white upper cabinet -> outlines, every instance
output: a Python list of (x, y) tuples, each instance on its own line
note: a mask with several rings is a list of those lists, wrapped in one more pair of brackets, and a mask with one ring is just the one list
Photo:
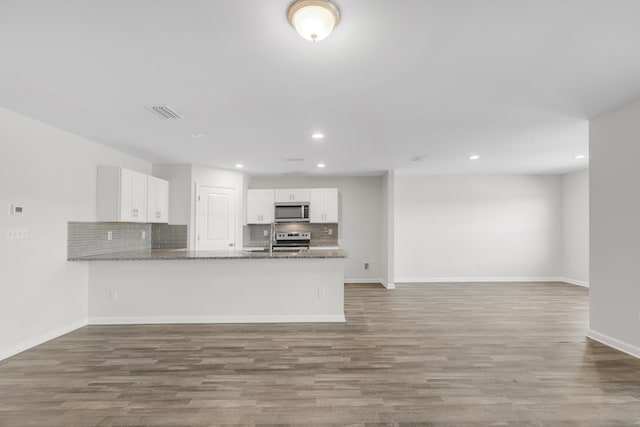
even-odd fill
[(146, 214), (147, 196), (147, 175), (134, 171), (117, 167), (107, 167), (101, 166), (98, 168), (97, 209), (97, 221), (104, 221), (135, 222), (146, 222), (147, 218)]
[(338, 223), (338, 190), (335, 188), (330, 188), (326, 189), (310, 189), (310, 197), (309, 214), (311, 223)]
[(151, 176), (147, 176), (147, 222), (152, 223), (168, 223), (168, 214), (169, 186), (169, 182), (159, 178)]
[(168, 222), (168, 193), (169, 185), (167, 181), (138, 172), (118, 167), (99, 166), (97, 181), (97, 221), (120, 222)]
[(275, 189), (275, 203), (294, 202), (310, 202), (310, 189)]
[(273, 189), (250, 189), (247, 193), (247, 224), (271, 224), (274, 220), (274, 211), (275, 193)]

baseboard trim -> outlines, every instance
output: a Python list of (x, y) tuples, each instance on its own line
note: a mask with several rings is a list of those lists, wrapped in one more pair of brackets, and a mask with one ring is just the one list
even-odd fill
[(350, 283), (354, 284), (365, 283), (375, 283), (382, 284), (385, 288), (390, 289), (395, 289), (395, 285), (392, 283), (390, 284), (383, 280), (384, 279), (345, 279), (345, 284), (349, 284)]
[(615, 338), (609, 336), (595, 331), (591, 329), (589, 329), (586, 336), (591, 339), (605, 345), (627, 354), (636, 358), (640, 359), (640, 347), (635, 346), (619, 340)]
[(345, 284), (350, 283), (358, 284), (361, 283), (383, 283), (382, 279), (376, 278), (363, 278), (359, 279), (345, 279), (344, 282)]
[(589, 288), (589, 282), (583, 281), (578, 280), (565, 277), (560, 277), (559, 280), (560, 281), (570, 284), (579, 286)]
[(87, 325), (87, 320), (83, 318), (83, 320), (71, 323), (35, 337), (24, 341), (12, 347), (0, 351), (0, 361), (8, 358), (46, 342), (64, 335)]
[(89, 325), (112, 325), (135, 324), (167, 324), (174, 323), (179, 324), (194, 323), (313, 323), (324, 322), (328, 323), (345, 322), (346, 320), (344, 314), (340, 315), (253, 315), (237, 316), (233, 315), (225, 316), (159, 316), (105, 317), (89, 317)]
[(402, 283), (449, 283), (458, 282), (462, 283), (485, 282), (558, 282), (563, 280), (559, 277), (439, 277), (437, 278), (395, 278), (395, 283), (401, 284)]
[(396, 289), (395, 283), (391, 282), (386, 282), (385, 280), (381, 280), (381, 282), (385, 288), (390, 290), (395, 289)]

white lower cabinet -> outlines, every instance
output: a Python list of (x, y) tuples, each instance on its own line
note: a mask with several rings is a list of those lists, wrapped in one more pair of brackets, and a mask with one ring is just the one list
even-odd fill
[(311, 223), (338, 223), (338, 190), (335, 188), (328, 188), (324, 189), (310, 189), (310, 196), (309, 215)]

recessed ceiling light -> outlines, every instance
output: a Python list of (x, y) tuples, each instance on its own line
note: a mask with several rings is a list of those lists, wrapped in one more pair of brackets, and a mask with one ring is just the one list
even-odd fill
[(238, 163), (234, 165), (236, 166), (234, 167), (238, 168), (242, 168), (245, 166), (242, 164)]
[(319, 168), (324, 168), (327, 166), (323, 163), (318, 163), (317, 166)]
[(202, 139), (207, 137), (207, 135), (202, 133), (193, 133), (189, 134), (189, 136), (195, 139)]
[(324, 134), (316, 132), (311, 135), (313, 139), (322, 139), (324, 138)]
[(469, 158), (469, 160), (477, 160), (481, 157), (478, 155), (471, 155)]
[(587, 157), (586, 155), (580, 154), (575, 156), (574, 155), (574, 159), (583, 159)]

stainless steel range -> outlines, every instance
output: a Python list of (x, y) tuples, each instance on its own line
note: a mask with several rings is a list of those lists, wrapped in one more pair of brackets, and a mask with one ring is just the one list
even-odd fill
[(273, 251), (300, 250), (309, 249), (310, 242), (311, 238), (311, 232), (276, 232), (276, 241), (273, 247)]

